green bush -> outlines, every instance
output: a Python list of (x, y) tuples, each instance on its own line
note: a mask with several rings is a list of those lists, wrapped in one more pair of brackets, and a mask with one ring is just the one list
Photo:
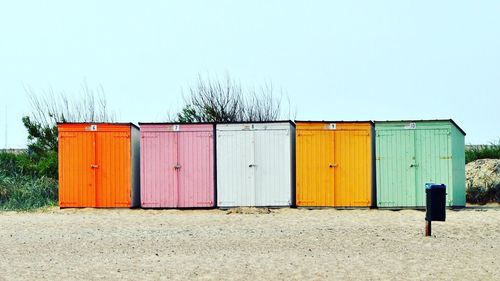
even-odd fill
[(35, 161), (35, 169), (38, 176), (40, 177), (44, 176), (49, 177), (53, 179), (57, 179), (58, 177), (58, 152), (56, 151), (47, 151), (44, 156), (40, 158), (36, 163)]
[(25, 210), (43, 207), (46, 206), (56, 205), (58, 197), (58, 185), (57, 180), (44, 176), (40, 177), (20, 176), (15, 176), (13, 177), (0, 173), (0, 209), (7, 210)]
[(495, 186), (486, 187), (476, 186), (472, 186), (468, 187), (466, 194), (466, 200), (468, 203), (479, 204), (486, 204), (492, 202), (496, 202), (500, 203), (500, 183)]
[(27, 154), (28, 153), (15, 154), (2, 152), (0, 155), (0, 173), (11, 176), (20, 176), (24, 175), (29, 176), (33, 176), (37, 175), (37, 171), (36, 166)]
[(468, 163), (474, 161), (478, 159), (487, 159), (485, 158), (494, 159), (500, 159), (500, 139), (498, 142), (489, 144), (491, 145), (478, 146), (474, 146), (470, 148), (466, 149), (465, 154), (466, 163)]
[(493, 193), (493, 201), (499, 203), (500, 203), (500, 184), (498, 184), (494, 190)]
[(47, 151), (43, 157), (39, 157), (39, 159), (35, 159), (27, 153), (23, 153), (17, 154), (1, 152), (0, 155), (0, 173), (10, 176), (25, 176), (40, 177), (44, 176), (57, 179), (58, 156), (56, 151)]
[(57, 127), (54, 125), (43, 125), (40, 123), (32, 120), (28, 117), (24, 117), (23, 122), (28, 131), (28, 153), (13, 154), (4, 152), (0, 154), (0, 209), (9, 210), (21, 210), (32, 209), (57, 204), (58, 190), (58, 180)]
[(56, 124), (49, 125), (45, 125), (32, 119), (28, 116), (26, 116), (21, 119), (28, 132), (28, 143), (29, 157), (35, 167), (37, 176), (45, 176), (57, 179), (58, 177), (57, 152), (58, 146), (58, 132)]
[(54, 174), (54, 167), (57, 167), (57, 152), (48, 152), (44, 157), (36, 161), (26, 153), (15, 154), (11, 153), (0, 153), (0, 209), (7, 210), (24, 210), (37, 208), (57, 204), (58, 190), (57, 174)]

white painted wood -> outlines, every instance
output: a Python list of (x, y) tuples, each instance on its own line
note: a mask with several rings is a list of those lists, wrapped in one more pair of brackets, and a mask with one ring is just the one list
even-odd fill
[(282, 123), (224, 124), (217, 124), (217, 190), (218, 206), (223, 207), (250, 206), (288, 206), (292, 204), (292, 159), (294, 151), (292, 146), (294, 134), (293, 127), (290, 123), (284, 122)]
[(255, 196), (253, 180), (254, 176), (254, 169), (248, 166), (253, 163), (253, 131), (222, 131), (217, 133), (217, 196), (218, 206), (224, 206), (228, 207), (235, 206), (251, 206), (255, 204)]

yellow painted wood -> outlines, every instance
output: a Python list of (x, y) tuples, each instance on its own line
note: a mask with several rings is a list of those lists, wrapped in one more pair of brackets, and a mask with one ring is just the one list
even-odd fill
[(335, 169), (335, 181), (334, 186), (335, 202), (334, 206), (339, 207), (367, 207), (371, 205), (371, 162), (371, 128), (369, 124), (362, 124), (365, 126), (358, 126), (361, 124), (338, 124), (335, 133), (335, 159), (337, 166)]
[(371, 123), (347, 123), (309, 122), (296, 122), (296, 129), (297, 138), (296, 155), (297, 206), (321, 206), (344, 207), (366, 207), (371, 205), (372, 167)]
[(332, 184), (334, 180), (333, 166), (329, 166), (334, 164), (334, 134), (332, 131), (320, 130), (308, 130), (295, 133), (297, 134), (296, 168), (297, 170), (297, 195), (296, 202), (298, 206), (332, 206), (334, 203), (334, 192)]

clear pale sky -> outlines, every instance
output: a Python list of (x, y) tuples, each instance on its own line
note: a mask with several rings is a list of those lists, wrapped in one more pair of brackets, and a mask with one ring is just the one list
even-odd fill
[(20, 118), (30, 110), (23, 86), (28, 86), (40, 92), (49, 89), (78, 94), (84, 81), (91, 87), (104, 86), (110, 108), (117, 112), (120, 122), (161, 121), (168, 111), (176, 111), (182, 103), (182, 92), (194, 84), (199, 73), (223, 76), (227, 73), (247, 86), (257, 86), (269, 81), (286, 92), (297, 109), (296, 119), (342, 120), (367, 120), (452, 118), (467, 132), (466, 143), (486, 143), (500, 139), (500, 1), (429, 1), (270, 1), (220, 1), (109, 1), (96, 0), (74, 1), (3, 1), (0, 5), (0, 147), (5, 147), (5, 126), (8, 121), (7, 147), (25, 147), (27, 136)]

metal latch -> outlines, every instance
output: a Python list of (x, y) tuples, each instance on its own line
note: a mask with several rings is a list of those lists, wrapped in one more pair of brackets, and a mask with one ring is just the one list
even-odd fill
[(337, 167), (337, 164), (335, 163), (330, 163), (329, 166), (331, 168)]
[(91, 164), (90, 167), (93, 168), (98, 168), (98, 165), (94, 164)]
[(181, 165), (179, 164), (177, 164), (173, 167), (176, 169), (180, 169), (181, 167)]

